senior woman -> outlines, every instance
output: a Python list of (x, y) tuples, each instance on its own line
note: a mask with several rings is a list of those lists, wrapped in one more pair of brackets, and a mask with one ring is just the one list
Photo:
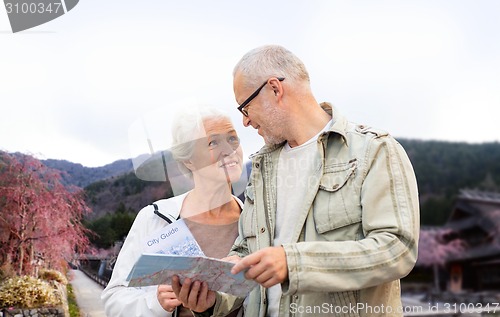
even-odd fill
[[(158, 201), (156, 206), (167, 213), (158, 216), (151, 205), (145, 207), (139, 212), (121, 249), (109, 283), (102, 294), (106, 313), (108, 317), (151, 316), (192, 316), (191, 312), (178, 301), (170, 285), (163, 285), (138, 288), (127, 287), (126, 279), (135, 262), (143, 252), (141, 245), (150, 234), (168, 225), (165, 216), (171, 220), (183, 219), (206, 256), (220, 259), (227, 255), (238, 233), (238, 221), (242, 206), (241, 200), (231, 194), (231, 183), (238, 181), (242, 173), (242, 151), (238, 136), (228, 116), (213, 108), (201, 108), (195, 114), (186, 112), (177, 117), (173, 125), (172, 134), (173, 143), (172, 156), (178, 162), (180, 170), (192, 178), (194, 185), (193, 189), (181, 195)], [(238, 312), (234, 312), (230, 316), (236, 316)]]

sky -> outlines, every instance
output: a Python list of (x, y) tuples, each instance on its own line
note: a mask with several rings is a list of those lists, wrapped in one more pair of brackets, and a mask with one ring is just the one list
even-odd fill
[(151, 150), (145, 139), (150, 138), (154, 151), (168, 147), (172, 112), (195, 105), (215, 105), (230, 114), (241, 139), (246, 156), (258, 150), (264, 142), (252, 128), (244, 128), (232, 91), (232, 71), (235, 64), (249, 50), (265, 44), (279, 44), (294, 52), (305, 64), (310, 74), (313, 93), (318, 101), (329, 101), (350, 120), (388, 131), (396, 138), (469, 142), (500, 141), (500, 2), (495, 0), (343, 1), (333, 0), (217, 1), (153, 1), (81, 0), (76, 7), (61, 17), (32, 29), (12, 34), (5, 7), (0, 6), (0, 150), (31, 154), (42, 159), (63, 159), (90, 167), (102, 166), (120, 159), (127, 159)]

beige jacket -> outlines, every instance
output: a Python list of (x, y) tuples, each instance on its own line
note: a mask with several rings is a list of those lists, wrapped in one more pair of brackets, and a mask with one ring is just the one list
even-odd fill
[[(334, 110), (334, 123), (328, 131), (320, 135), (317, 141), (320, 155), (316, 161), (316, 173), (310, 177), (316, 182), (303, 196), (303, 210), (299, 219), (288, 219), (296, 224), (294, 238), (297, 243), (284, 244), (288, 266), (288, 281), (282, 284), (283, 295), (280, 304), (280, 316), (403, 316), (399, 280), (411, 271), (417, 258), (417, 248), (419, 232), (419, 209), (417, 185), (412, 166), (404, 150), (396, 140), (384, 132), (361, 125), (352, 124)], [(246, 193), (245, 206), (239, 222), (240, 235), (235, 242), (232, 253), (243, 256), (273, 244), (276, 203), (276, 166), (282, 145), (263, 148), (252, 157), (252, 171)], [(245, 302), (245, 316), (265, 316), (267, 311), (266, 290), (261, 287), (253, 290)], [(241, 304), (243, 300), (218, 293), (213, 316), (221, 316)], [(330, 115), (333, 108), (324, 102), (323, 107)]]

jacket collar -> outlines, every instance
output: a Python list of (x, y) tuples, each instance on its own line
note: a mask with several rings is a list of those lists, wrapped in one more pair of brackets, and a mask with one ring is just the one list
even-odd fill
[(321, 102), (320, 105), (324, 111), (328, 113), (333, 119), (333, 123), (329, 130), (322, 134), (336, 133), (342, 136), (346, 144), (347, 142), (347, 131), (348, 121), (331, 103), (327, 102)]

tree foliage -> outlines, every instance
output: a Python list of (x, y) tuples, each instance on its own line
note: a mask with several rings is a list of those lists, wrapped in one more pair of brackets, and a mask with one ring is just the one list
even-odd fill
[(500, 146), (499, 142), (483, 143), (476, 143), (433, 141), (427, 141), (403, 139), (400, 142), (406, 150), (415, 170), (419, 189), (421, 213), (421, 224), (426, 225), (441, 225), (445, 223), (453, 207), (454, 201), (460, 190), (465, 188), (496, 192), (500, 191)]
[(135, 214), (143, 207), (159, 199), (167, 198), (173, 195), (169, 182), (151, 182), (142, 180), (136, 177), (134, 173), (130, 172), (119, 176), (95, 182), (84, 188), (86, 202), (93, 212), (87, 219), (92, 220), (103, 217), (107, 214), (115, 212), (120, 209), (120, 205), (124, 205), (129, 210)]
[(93, 245), (99, 248), (103, 248), (105, 249), (113, 246), (116, 241), (124, 240), (129, 231), (135, 218), (135, 214), (132, 209), (127, 209), (123, 203), (120, 203), (114, 213), (107, 214), (101, 217), (91, 221), (85, 221), (84, 223), (87, 228), (95, 234), (90, 236), (90, 240)]
[(76, 250), (83, 251), (89, 246), (89, 241), (86, 235), (87, 230), (81, 223), (81, 219), (89, 210), (83, 199), (82, 192), (75, 187), (66, 187), (62, 185), (60, 172), (47, 167), (38, 160), (28, 155), (15, 156), (0, 152), (0, 264), (3, 270), (10, 270), (19, 275), (28, 274), (35, 275), (35, 267), (41, 267), (61, 269), (66, 260), (72, 259)]

